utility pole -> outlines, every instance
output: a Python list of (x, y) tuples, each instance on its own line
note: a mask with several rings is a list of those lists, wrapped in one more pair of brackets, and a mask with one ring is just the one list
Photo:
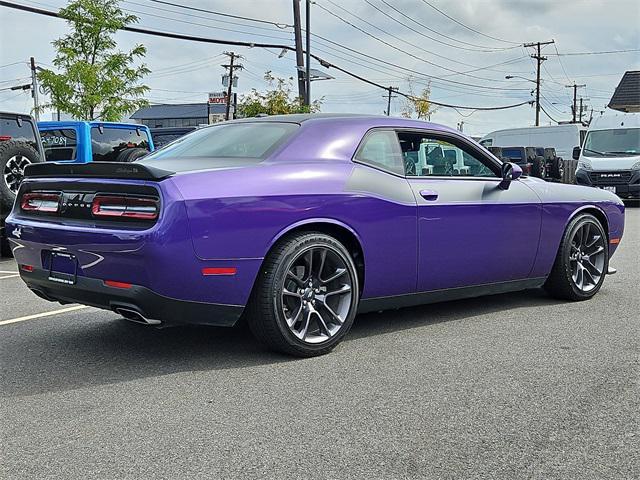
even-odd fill
[(307, 94), (305, 86), (306, 86), (304, 75), (304, 55), (303, 51), (302, 38), (300, 14), (300, 0), (293, 0), (294, 31), (295, 44), (298, 86), (298, 94), (301, 99), (306, 102)]
[(540, 92), (541, 70), (541, 65), (543, 61), (547, 60), (547, 57), (541, 56), (541, 46), (555, 43), (554, 40), (543, 42), (525, 43), (523, 47), (537, 47), (537, 53), (530, 56), (537, 60), (536, 88), (536, 120), (535, 125), (539, 127), (540, 113)]
[[(573, 90), (573, 94), (572, 115), (572, 123), (576, 123), (577, 111), (577, 89), (579, 88), (586, 87), (586, 84), (581, 84), (579, 85), (574, 82), (574, 84), (572, 85), (567, 85), (564, 87), (568, 88), (572, 88)], [(580, 111), (580, 117), (582, 113), (582, 108)]]
[(387, 105), (386, 116), (390, 116), (391, 99), (393, 98), (397, 98), (397, 96), (396, 95), (392, 95), (393, 92), (398, 90), (398, 87), (394, 87), (390, 86), (387, 89), (388, 94), (387, 97)]
[(306, 0), (306, 42), (305, 81), (305, 105), (310, 107), (311, 101), (311, 87), (310, 64), (310, 45), (311, 41), (310, 22), (310, 18), (311, 0)]
[(37, 74), (35, 62), (34, 57), (31, 57), (30, 60), (31, 76), (32, 80), (31, 88), (32, 96), (34, 104), (34, 116), (36, 121), (39, 121), (39, 102), (38, 93)]
[[(232, 89), (234, 78), (234, 69), (241, 69), (244, 67), (240, 64), (234, 64), (235, 59), (243, 58), (241, 56), (236, 54), (233, 52), (223, 52), (230, 58), (230, 62), (226, 65), (221, 65), (229, 71), (228, 78), (227, 92), (226, 97), (226, 101), (225, 120), (230, 120), (230, 110), (232, 99)], [(235, 110), (234, 113), (235, 116)]]

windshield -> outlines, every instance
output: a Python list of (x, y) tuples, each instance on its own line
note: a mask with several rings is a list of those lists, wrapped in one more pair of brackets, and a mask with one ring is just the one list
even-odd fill
[(199, 129), (169, 144), (163, 148), (146, 157), (142, 163), (149, 164), (156, 164), (160, 167), (163, 160), (172, 159), (201, 159), (206, 160), (218, 158), (228, 158), (263, 159), (278, 145), (298, 128), (298, 124), (273, 122), (256, 122), (254, 123), (233, 123)]
[(640, 155), (640, 128), (631, 128), (627, 129), (618, 129), (589, 131), (585, 140), (583, 151), (585, 156), (590, 157), (614, 157)]

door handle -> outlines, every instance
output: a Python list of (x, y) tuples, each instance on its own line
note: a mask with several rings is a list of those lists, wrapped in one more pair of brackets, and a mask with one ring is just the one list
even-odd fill
[(419, 193), (425, 200), (430, 201), (436, 201), (438, 198), (438, 192), (437, 192), (433, 190), (421, 190)]

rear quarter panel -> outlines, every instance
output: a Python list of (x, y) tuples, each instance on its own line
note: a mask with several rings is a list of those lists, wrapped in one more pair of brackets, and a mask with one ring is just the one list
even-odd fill
[(415, 291), (417, 262), (416, 207), (415, 200), (406, 180), (365, 166), (343, 161), (325, 161), (321, 162), (262, 164), (251, 167), (177, 175), (171, 179), (183, 196), (188, 215), (194, 251), (201, 260), (226, 259), (259, 259), (260, 263), (274, 243), (293, 228), (314, 223), (329, 223), (343, 226), (354, 234), (362, 246), (365, 264), (365, 277), (363, 298), (406, 293)]

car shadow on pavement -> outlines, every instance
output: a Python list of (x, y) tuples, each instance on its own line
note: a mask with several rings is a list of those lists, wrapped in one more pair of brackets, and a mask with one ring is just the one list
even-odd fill
[[(298, 359), (271, 352), (254, 340), (247, 328), (226, 328), (189, 326), (157, 329), (130, 323), (109, 312), (91, 310), (75, 312), (62, 322), (52, 320), (32, 321), (25, 332), (13, 335), (7, 332), (2, 339), (2, 359), (3, 367), (0, 371), (0, 397), (28, 395), (116, 383), (189, 371), (209, 371), (286, 362), (294, 362)], [(387, 333), (464, 319), (514, 308), (559, 304), (540, 291), (529, 291), (360, 315), (340, 349), (348, 349), (350, 341)]]

